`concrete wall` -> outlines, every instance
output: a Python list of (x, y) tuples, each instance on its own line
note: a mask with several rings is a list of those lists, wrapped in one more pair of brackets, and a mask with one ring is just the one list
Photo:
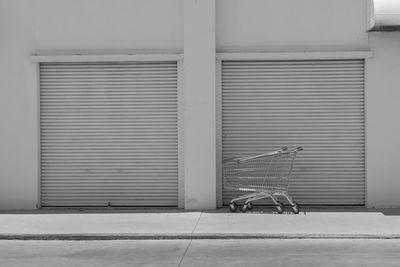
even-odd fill
[(38, 199), (38, 102), (37, 71), (36, 64), (30, 62), (29, 56), (36, 50), (111, 50), (152, 49), (167, 51), (183, 51), (183, 0), (81, 0), (77, 1), (61, 0), (0, 0), (0, 126), (0, 209), (34, 209)]
[(259, 0), (217, 0), (217, 52), (236, 51), (277, 51), (281, 52), (288, 51), (346, 51), (367, 49), (368, 44), (367, 25), (367, 7), (368, 1), (363, 0)]
[(184, 0), (184, 93), (184, 133), (185, 205), (185, 209), (215, 209), (216, 205), (216, 121), (215, 90), (216, 85), (215, 76), (215, 0)]
[(400, 207), (400, 169), (399, 165), (400, 137), (399, 109), (400, 97), (400, 32), (392, 33), (370, 33), (370, 43), (371, 49), (374, 53), (373, 58), (367, 60), (366, 69), (366, 135), (367, 177), (367, 206), (375, 206)]
[(17, 11), (26, 10), (25, 5), (33, 7), (26, 13), (31, 13), (30, 18), (21, 18), (22, 23), (34, 24), (34, 38), (33, 48), (37, 50), (71, 50), (122, 49), (147, 49), (174, 50), (183, 51), (183, 0), (116, 0), (112, 1), (106, 0), (81, 0), (77, 1), (59, 0), (42, 0), (36, 1), (22, 0), (12, 1), (7, 1), (7, 8), (13, 2), (22, 3)]
[[(184, 0), (81, 0), (77, 1), (61, 0), (0, 0), (0, 184), (0, 209), (33, 209), (38, 201), (38, 127), (39, 123), (38, 106), (37, 66), (28, 59), (34, 51), (61, 51), (86, 50), (92, 52), (102, 50), (110, 52), (129, 50), (184, 51), (184, 40), (190, 40), (190, 31), (184, 32)], [(235, 51), (241, 52), (252, 51), (282, 52), (289, 51), (346, 51), (369, 50), (367, 29), (369, 24), (367, 0), (216, 0), (216, 43), (207, 42), (206, 55), (215, 45), (218, 52)], [(367, 169), (368, 177), (367, 204), (371, 206), (399, 206), (400, 196), (396, 189), (400, 187), (396, 160), (400, 127), (396, 122), (399, 93), (397, 89), (399, 82), (400, 38), (398, 33), (372, 33), (370, 37), (370, 46), (375, 56), (367, 62), (366, 84), (367, 88)], [(203, 131), (208, 137), (215, 129), (215, 123), (207, 118), (203, 123), (209, 127)], [(210, 91), (200, 93), (206, 100), (204, 107), (212, 103)], [(201, 31), (207, 31), (208, 24), (201, 28), (201, 16), (194, 21)], [(204, 188), (215, 186), (215, 177), (211, 177)], [(188, 91), (189, 95), (184, 98), (196, 102), (196, 96)], [(204, 196), (214, 201), (215, 193), (207, 192)], [(216, 167), (208, 160), (209, 172), (213, 171)], [(196, 190), (186, 196), (190, 199)], [(209, 75), (209, 84), (213, 78)], [(194, 85), (196, 80), (189, 80)], [(210, 139), (209, 144), (216, 142)], [(207, 201), (205, 206), (211, 207)], [(197, 165), (204, 169), (208, 167)]]

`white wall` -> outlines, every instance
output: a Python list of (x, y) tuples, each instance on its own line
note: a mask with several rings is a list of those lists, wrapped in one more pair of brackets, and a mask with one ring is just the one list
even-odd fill
[(399, 107), (400, 99), (400, 32), (392, 33), (370, 33), (370, 46), (374, 53), (374, 57), (367, 61), (366, 68), (366, 129), (367, 183), (367, 205), (379, 207), (400, 207), (400, 165), (399, 161), (400, 157), (400, 128), (399, 117), (400, 111)]
[(338, 51), (361, 50), (367, 49), (368, 39), (366, 31), (367, 25), (367, 0), (361, 0), (243, 0), (217, 0), (217, 52), (244, 51), (242, 50), (253, 51)]
[(400, 1), (396, 0), (374, 0), (375, 20), (376, 25), (380, 26), (381, 25), (400, 25)]
[(63, 0), (0, 0), (0, 143), (0, 209), (34, 209), (38, 199), (38, 102), (37, 71), (36, 64), (30, 62), (29, 57), (34, 51), (41, 50), (127, 50), (138, 49), (143, 50), (154, 49), (166, 51), (183, 51), (183, 0), (81, 0), (77, 1)]

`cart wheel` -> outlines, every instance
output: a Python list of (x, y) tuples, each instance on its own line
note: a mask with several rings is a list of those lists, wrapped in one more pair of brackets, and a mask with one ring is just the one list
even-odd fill
[(251, 211), (254, 207), (254, 205), (250, 202), (248, 202), (247, 205), (247, 210)]
[(279, 202), (278, 201), (278, 206), (276, 206), (276, 209), (279, 214), (282, 214), (284, 210), (284, 207), (283, 203)]
[(229, 205), (229, 208), (231, 212), (235, 212), (237, 210), (238, 206), (235, 202), (231, 202)]
[(247, 204), (244, 204), (241, 209), (241, 212), (245, 213), (248, 209), (248, 208)]
[(294, 214), (299, 214), (299, 207), (298, 203), (294, 202), (294, 206), (293, 204), (292, 208)]

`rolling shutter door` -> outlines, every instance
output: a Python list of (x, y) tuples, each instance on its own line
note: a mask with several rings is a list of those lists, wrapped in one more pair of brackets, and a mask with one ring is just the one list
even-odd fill
[[(302, 204), (333, 205), (364, 205), (365, 187), (364, 155), (365, 151), (364, 130), (364, 60), (312, 60), (308, 61), (222, 61), (222, 153), (224, 158), (240, 156), (274, 150), (284, 146), (303, 146), (304, 150), (295, 161), (290, 191), (295, 200)], [(235, 193), (224, 190), (223, 201), (227, 205)]]
[(177, 62), (138, 62), (100, 63), (40, 63), (40, 115), (41, 137), (41, 206), (177, 206), (178, 201), (177, 108)]

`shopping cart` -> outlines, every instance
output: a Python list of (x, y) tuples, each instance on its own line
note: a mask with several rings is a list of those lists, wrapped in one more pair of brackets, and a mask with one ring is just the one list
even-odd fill
[(282, 147), (281, 149), (273, 152), (238, 158), (232, 158), (223, 160), (223, 174), (224, 188), (241, 192), (248, 192), (248, 193), (232, 199), (229, 205), (231, 212), (235, 212), (238, 207), (237, 201), (245, 200), (244, 204), (241, 209), (242, 213), (252, 209), (254, 201), (267, 198), (271, 198), (275, 205), (278, 213), (282, 213), (284, 209), (284, 204), (278, 200), (277, 196), (282, 196), (286, 198), (291, 206), (293, 213), (299, 214), (299, 204), (294, 201), (289, 194), (288, 191), (294, 160), (298, 152), (304, 150), (301, 146), (291, 150), (286, 147)]

